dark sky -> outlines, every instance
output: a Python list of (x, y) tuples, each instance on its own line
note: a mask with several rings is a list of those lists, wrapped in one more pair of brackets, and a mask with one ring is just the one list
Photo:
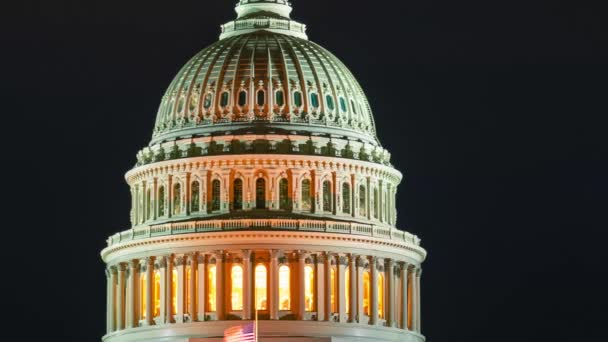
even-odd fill
[[(430, 341), (596, 341), (605, 339), (606, 309), (608, 167), (604, 118), (608, 113), (608, 19), (594, 1), (478, 1), (464, 0), (384, 1), (294, 0), (294, 17), (309, 25), (309, 37), (339, 56), (358, 78), (372, 103), (381, 142), (392, 152), (394, 165), (406, 175), (398, 196), (399, 226), (420, 236), (429, 253), (423, 276), (423, 329)], [(0, 84), (3, 148), (4, 192), (11, 205), (4, 209), (3, 259), (3, 312), (13, 319), (9, 329), (22, 329), (26, 340), (98, 341), (105, 330), (105, 277), (99, 253), (109, 235), (128, 228), (129, 191), (122, 175), (134, 165), (136, 151), (148, 144), (161, 96), (178, 69), (196, 52), (218, 39), (219, 25), (233, 18), (233, 0), (59, 0), (32, 2), (22, 1), (11, 11), (0, 11), (2, 77)]]

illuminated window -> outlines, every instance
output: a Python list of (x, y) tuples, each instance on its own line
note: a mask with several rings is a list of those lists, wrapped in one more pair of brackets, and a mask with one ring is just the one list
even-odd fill
[(284, 178), (280, 180), (279, 185), (279, 208), (283, 210), (287, 210), (289, 206), (288, 185), (288, 180)]
[(220, 105), (221, 107), (225, 107), (228, 106), (230, 97), (230, 93), (227, 91), (223, 91), (225, 92), (222, 92), (220, 100)]
[(345, 99), (342, 97), (339, 98), (339, 99), (341, 111), (344, 112), (348, 111), (347, 110), (347, 105)]
[(146, 193), (145, 205), (146, 207), (146, 219), (149, 220), (151, 219), (151, 191), (149, 188)]
[(298, 91), (296, 91), (293, 93), (294, 103), (296, 107), (301, 107), (302, 105), (302, 92)]
[(370, 293), (371, 289), (370, 284), (370, 275), (369, 271), (365, 271), (363, 274), (363, 312), (364, 314), (369, 316), (370, 314)]
[(331, 307), (331, 311), (335, 313), (336, 312), (338, 311), (337, 306), (336, 294), (337, 286), (336, 272), (335, 268), (332, 267), (330, 273), (330, 288), (331, 292), (330, 297)]
[(211, 93), (207, 93), (204, 99), (204, 101), (203, 105), (205, 109), (209, 109), (211, 107), (213, 98), (213, 94)]
[(207, 310), (211, 312), (215, 312), (217, 308), (216, 303), (216, 266), (214, 265), (210, 265), (208, 269), (208, 279), (207, 277), (208, 285), (208, 306)]
[(160, 186), (158, 190), (158, 216), (161, 217), (165, 215), (165, 190), (164, 186)]
[(190, 304), (192, 299), (190, 295), (190, 281), (192, 276), (192, 272), (190, 267), (188, 267), (186, 271), (186, 277), (184, 287), (185, 308), (186, 309), (184, 311), (188, 314), (190, 314)]
[(329, 181), (324, 181), (323, 184), (323, 211), (327, 212), (331, 212), (332, 210), (332, 203), (331, 186), (331, 182)]
[(265, 209), (266, 207), (266, 191), (265, 180), (262, 178), (258, 178), (256, 182), (256, 208), (259, 209)]
[(305, 179), (302, 181), (301, 188), (301, 202), (302, 210), (306, 211), (310, 211), (312, 208), (311, 184), (311, 183), (309, 179)]
[(345, 298), (346, 314), (350, 313), (350, 270), (348, 267), (345, 272)]
[(194, 181), (191, 185), (190, 211), (194, 213), (199, 211), (200, 205), (200, 184), (198, 181)]
[(310, 94), (311, 100), (311, 106), (315, 109), (317, 109), (319, 106), (319, 97), (317, 93), (313, 92)]
[(146, 272), (142, 272), (140, 278), (140, 289), (141, 299), (140, 303), (141, 311), (141, 315), (142, 319), (146, 319), (146, 314), (147, 292), (147, 274)]
[(275, 92), (275, 103), (279, 106), (283, 106), (284, 104), (284, 94), (282, 90), (279, 90)]
[(290, 268), (284, 265), (279, 268), (279, 310), (290, 310)]
[(247, 91), (243, 90), (242, 89), (239, 93), (239, 97), (238, 102), (239, 106), (244, 107), (247, 103)]
[(255, 269), (255, 298), (256, 308), (259, 310), (267, 310), (267, 268), (263, 265), (258, 265)]
[(304, 291), (305, 299), (305, 311), (310, 312), (314, 311), (314, 271), (312, 267), (307, 265), (304, 270), (305, 282), (305, 287)]
[(178, 274), (177, 269), (173, 268), (171, 276), (171, 314), (176, 314), (177, 312), (177, 302), (178, 280)]
[(335, 109), (334, 98), (330, 95), (326, 95), (326, 102), (328, 107), (330, 111), (333, 111)]
[(160, 271), (156, 270), (154, 272), (154, 292), (153, 296), (154, 300), (154, 309), (153, 316), (156, 317), (160, 316), (160, 307), (161, 303), (160, 296), (160, 290), (161, 280)]
[(176, 215), (181, 213), (181, 186), (179, 183), (174, 185), (173, 194), (173, 215)]
[(378, 219), (379, 215), (379, 197), (378, 188), (375, 188), (374, 191), (374, 218)]
[(236, 179), (234, 180), (233, 193), (233, 198), (234, 196), (233, 205), (233, 209), (236, 210), (242, 210), (243, 208), (243, 181), (240, 179)]
[(359, 215), (362, 216), (367, 216), (366, 203), (366, 190), (365, 186), (361, 185), (359, 188)]
[(213, 180), (212, 185), (211, 211), (219, 211), (220, 209), (220, 181), (216, 179), (217, 180)]
[(257, 93), (257, 105), (260, 106), (264, 106), (265, 102), (265, 91), (263, 90), (259, 90)]
[(342, 204), (343, 202), (342, 211), (343, 213), (348, 214), (351, 212), (351, 197), (350, 184), (346, 183), (342, 183)]
[(378, 289), (378, 314), (379, 318), (384, 318), (384, 305), (385, 297), (384, 299), (385, 294), (384, 279), (384, 274), (380, 272), (379, 274), (378, 272), (378, 279), (377, 283)]
[(234, 265), (231, 270), (231, 283), (232, 287), (231, 294), (231, 298), (232, 310), (235, 311), (243, 310), (243, 268), (239, 265)]

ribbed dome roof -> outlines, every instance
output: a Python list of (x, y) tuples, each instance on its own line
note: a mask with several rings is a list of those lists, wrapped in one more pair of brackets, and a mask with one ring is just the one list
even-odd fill
[[(239, 132), (262, 134), (266, 133), (307, 134), (345, 137), (378, 145), (371, 109), (363, 91), (351, 72), (331, 53), (306, 38), (304, 25), (294, 22), (287, 17), (291, 9), (286, 1), (262, 1), (254, 5), (245, 0), (236, 6), (240, 18), (223, 26), (222, 39), (198, 53), (182, 68), (172, 82), (162, 100), (155, 126), (152, 144), (183, 137), (202, 136)], [(273, 13), (273, 6), (279, 9)]]

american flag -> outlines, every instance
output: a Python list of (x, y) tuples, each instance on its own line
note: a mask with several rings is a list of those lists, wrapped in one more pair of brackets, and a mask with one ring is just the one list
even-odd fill
[(254, 324), (253, 322), (245, 325), (232, 327), (225, 330), (224, 335), (224, 342), (255, 342)]

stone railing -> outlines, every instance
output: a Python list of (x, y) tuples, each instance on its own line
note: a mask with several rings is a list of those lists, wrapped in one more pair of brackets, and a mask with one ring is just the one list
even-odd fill
[(360, 223), (316, 220), (282, 219), (238, 219), (234, 220), (210, 220), (169, 223), (157, 225), (135, 227), (135, 228), (112, 235), (107, 241), (109, 247), (123, 242), (156, 237), (184, 234), (243, 230), (286, 230), (310, 232), (320, 232), (356, 235), (374, 237), (420, 245), (420, 239), (415, 235), (392, 228)]
[(295, 36), (306, 39), (306, 25), (288, 19), (268, 18), (253, 18), (249, 19), (241, 19), (227, 23), (221, 26), (222, 32), (220, 38), (221, 39), (231, 36), (234, 32), (244, 30), (268, 29), (283, 30), (289, 31)]

